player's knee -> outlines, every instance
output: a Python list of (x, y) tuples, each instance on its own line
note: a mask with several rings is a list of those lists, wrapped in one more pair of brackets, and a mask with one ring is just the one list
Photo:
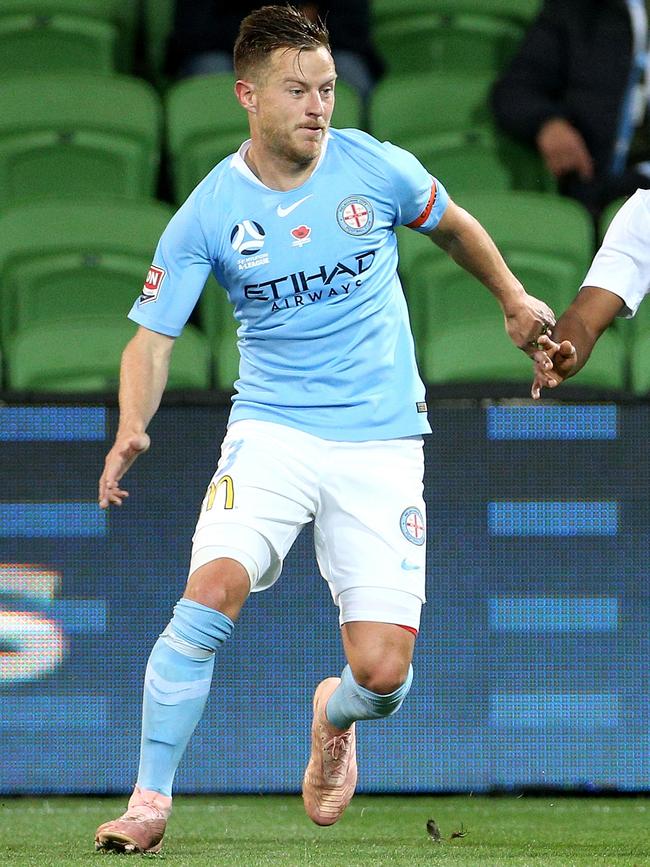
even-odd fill
[(181, 598), (175, 607), (173, 617), (161, 636), (165, 644), (185, 656), (199, 660), (211, 658), (218, 646), (226, 641), (232, 633), (234, 625), (231, 619), (223, 613), (186, 598)]
[(250, 579), (247, 571), (241, 563), (228, 558), (219, 558), (211, 561), (197, 568), (189, 577), (184, 597), (213, 609), (224, 613), (232, 620), (236, 619), (250, 591)]
[(412, 666), (409, 665), (404, 679), (389, 692), (379, 691), (386, 689), (389, 685), (394, 687), (394, 681), (385, 681), (379, 684), (375, 683), (375, 689), (364, 687), (365, 698), (372, 708), (372, 718), (379, 718), (391, 716), (399, 710), (405, 699), (411, 687), (413, 676)]
[(388, 695), (397, 692), (412, 676), (412, 670), (409, 661), (391, 657), (376, 660), (373, 664), (357, 665), (352, 671), (356, 682), (365, 689), (378, 695)]

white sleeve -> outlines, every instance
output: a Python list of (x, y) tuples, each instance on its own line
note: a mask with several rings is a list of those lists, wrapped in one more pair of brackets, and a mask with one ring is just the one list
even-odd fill
[(650, 190), (639, 190), (621, 207), (610, 224), (602, 243), (583, 281), (582, 286), (593, 286), (605, 289), (619, 296), (624, 302), (625, 306), (619, 315), (628, 318), (634, 315), (643, 299), (650, 291)]

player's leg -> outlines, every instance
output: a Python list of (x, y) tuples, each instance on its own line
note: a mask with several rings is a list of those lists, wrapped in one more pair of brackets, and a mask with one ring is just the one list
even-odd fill
[(159, 852), (172, 804), (172, 784), (177, 768), (191, 736), (203, 713), (211, 685), (216, 651), (231, 635), (236, 620), (250, 589), (250, 578), (243, 565), (233, 559), (224, 557), (208, 562), (191, 574), (185, 594), (176, 605), (171, 620), (154, 645), (149, 657), (144, 680), (140, 758), (137, 782), (126, 811), (122, 816), (99, 827), (95, 839), (95, 849), (109, 849), (126, 852)]
[(226, 438), (218, 468), (206, 494), (194, 537), (190, 573), (185, 593), (174, 609), (174, 616), (152, 649), (145, 676), (140, 764), (137, 783), (125, 815), (98, 828), (95, 847), (144, 852), (158, 852), (171, 806), (172, 781), (188, 742), (203, 713), (211, 685), (216, 650), (231, 636), (235, 621), (251, 589), (260, 591), (278, 579), (284, 555), (311, 514), (309, 505), (300, 500), (277, 443), (254, 430), (245, 441), (231, 432)]
[[(357, 778), (355, 723), (362, 720), (376, 720), (393, 715), (399, 710), (410, 689), (413, 677), (412, 660), (416, 630), (393, 623), (359, 620), (342, 623), (342, 637), (348, 663), (339, 677), (328, 677), (315, 688), (312, 730), (312, 751), (303, 781), (303, 798), (306, 812), (317, 825), (331, 825), (340, 818), (354, 794)], [(346, 617), (346, 603), (366, 617), (374, 617), (380, 608), (377, 588), (356, 588), (342, 594), (348, 600), (340, 600), (342, 618)], [(412, 607), (415, 617), (419, 620), (420, 601), (410, 594), (402, 594), (405, 605)], [(379, 616), (391, 618), (390, 601), (401, 595), (398, 590), (388, 596)], [(369, 604), (364, 605), (364, 596)]]
[(338, 478), (331, 483), (316, 522), (315, 535), (319, 564), (339, 608), (344, 646), (348, 663), (339, 678), (327, 678), (318, 685), (314, 697), (311, 756), (303, 782), (303, 796), (307, 813), (318, 824), (332, 824), (339, 819), (354, 793), (356, 782), (355, 721), (377, 719), (396, 713), (412, 685), (411, 661), (424, 597), (425, 562), (422, 446), (418, 440), (407, 440), (376, 444), (338, 444)]

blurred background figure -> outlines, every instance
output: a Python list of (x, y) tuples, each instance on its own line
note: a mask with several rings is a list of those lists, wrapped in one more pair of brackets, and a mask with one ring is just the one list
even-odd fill
[(557, 178), (560, 192), (583, 203), (596, 218), (611, 200), (650, 186), (650, 145), (647, 80), (648, 18), (645, 0), (545, 0), (538, 16), (530, 27), (518, 52), (492, 88), (492, 106), (497, 124), (507, 133), (537, 148), (549, 169)]
[[(173, 30), (168, 43), (166, 74), (175, 79), (232, 70), (232, 51), (241, 20), (251, 11), (266, 4), (249, 0), (228, 4), (215, 0), (176, 0)], [(383, 72), (383, 64), (372, 43), (370, 32), (370, 0), (322, 0), (306, 3), (296, 0), (293, 4), (312, 20), (319, 17), (326, 21), (330, 35), (338, 76), (357, 90), (363, 101), (367, 100), (374, 84)]]

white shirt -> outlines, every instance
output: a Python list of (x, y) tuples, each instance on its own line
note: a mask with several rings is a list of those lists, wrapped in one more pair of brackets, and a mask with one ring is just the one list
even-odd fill
[(625, 306), (619, 315), (625, 318), (634, 316), (642, 300), (650, 291), (650, 190), (638, 190), (616, 214), (607, 231), (602, 244), (589, 269), (582, 285), (603, 288), (619, 296), (624, 302)]

